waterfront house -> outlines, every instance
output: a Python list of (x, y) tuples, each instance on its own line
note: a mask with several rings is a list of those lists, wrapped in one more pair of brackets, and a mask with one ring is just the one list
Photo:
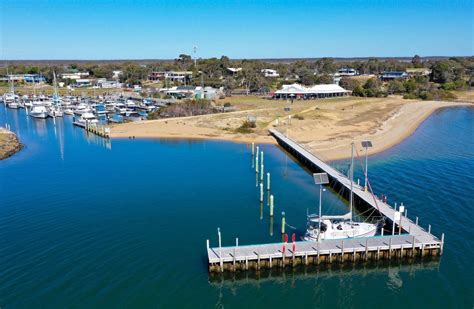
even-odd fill
[(339, 97), (348, 95), (351, 92), (335, 84), (324, 84), (316, 85), (309, 87), (294, 83), (290, 85), (283, 85), (281, 89), (276, 91), (273, 95), (273, 98), (278, 99), (314, 99), (318, 98)]
[(77, 79), (76, 78), (75, 83), (73, 86), (77, 88), (90, 87), (92, 84), (90, 79)]
[(241, 67), (237, 68), (229, 67), (226, 69), (233, 75), (241, 71), (242, 69)]
[(406, 79), (410, 76), (405, 72), (401, 71), (385, 71), (387, 72), (383, 72), (380, 77), (381, 80), (386, 81), (397, 79)]
[(354, 69), (350, 68), (340, 68), (336, 74), (336, 75), (341, 76), (353, 76), (358, 75), (358, 71)]
[(101, 88), (105, 88), (109, 89), (114, 88), (121, 88), (123, 84), (115, 80), (109, 80), (101, 79), (97, 81), (97, 86)]
[(112, 78), (117, 80), (119, 79), (122, 74), (123, 76), (123, 71), (119, 70), (115, 70), (111, 72), (113, 73)]
[(275, 70), (271, 69), (263, 69), (262, 68), (261, 73), (263, 73), (265, 77), (274, 78), (275, 78), (279, 77), (279, 73)]
[(68, 79), (75, 80), (84, 79), (89, 76), (89, 72), (71, 72), (67, 73), (64, 73), (60, 74), (60, 78), (63, 79)]
[(24, 77), (24, 81), (27, 83), (42, 83), (46, 82), (46, 78), (43, 75), (39, 74), (25, 74)]
[(172, 81), (183, 82), (192, 78), (193, 72), (191, 71), (160, 71), (156, 72), (151, 72), (148, 76), (148, 80), (153, 81), (161, 80), (166, 79)]
[(431, 74), (431, 70), (427, 68), (407, 68), (406, 71), (407, 74), (411, 77), (423, 76), (427, 76)]

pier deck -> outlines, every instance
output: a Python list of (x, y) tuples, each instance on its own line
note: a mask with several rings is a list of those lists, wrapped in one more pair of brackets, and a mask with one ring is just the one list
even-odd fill
[[(350, 179), (329, 165), (312, 153), (296, 142), (274, 129), (269, 129), (270, 133), (275, 137), (280, 145), (294, 154), (299, 158), (303, 158), (306, 162), (328, 174), (329, 178), (344, 186), (348, 190), (350, 190)], [(364, 188), (354, 183), (353, 186), (353, 194), (369, 206), (376, 210), (389, 221), (393, 221), (395, 211), (391, 206), (369, 192), (365, 192)], [(401, 215), (400, 227), (404, 232), (417, 237), (420, 241), (429, 242), (439, 241), (440, 240), (407, 217)], [(398, 231), (398, 222), (393, 222), (397, 227)]]
[[(401, 216), (400, 222), (393, 222), (395, 209), (357, 184), (353, 184), (353, 196), (375, 211), (396, 226), (398, 232), (400, 227), (400, 234), (359, 238), (331, 240), (323, 240), (319, 242), (301, 241), (290, 243), (277, 243), (211, 248), (207, 243), (207, 251), (210, 271), (214, 271), (259, 269), (263, 267), (270, 268), (275, 266), (319, 264), (320, 262), (347, 261), (356, 261), (372, 259), (382, 259), (422, 257), (426, 255), (442, 255), (444, 240), (444, 235), (440, 239), (432, 234), (407, 217)], [(274, 129), (270, 129), (270, 134), (274, 136), (280, 145), (292, 154), (304, 164), (313, 169), (322, 171), (327, 173), (332, 183), (350, 190), (350, 179), (338, 171), (296, 142)]]

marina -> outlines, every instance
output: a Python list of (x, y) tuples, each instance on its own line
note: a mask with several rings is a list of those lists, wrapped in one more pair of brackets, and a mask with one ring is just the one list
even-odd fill
[[(292, 234), (292, 242), (288, 244), (288, 237), (285, 233), (285, 218), (283, 213), (282, 222), (282, 232), (285, 236), (282, 243), (239, 246), (236, 238), (236, 245), (231, 247), (222, 247), (219, 233), (219, 247), (211, 247), (207, 239), (206, 248), (208, 257), (209, 271), (230, 271), (266, 268), (314, 264), (352, 261), (352, 262), (383, 259), (424, 257), (426, 255), (442, 255), (444, 243), (444, 234), (439, 238), (431, 234), (431, 225), (427, 230), (418, 225), (418, 218), (414, 221), (407, 217), (407, 212), (402, 205), (396, 210), (383, 200), (378, 198), (359, 185), (354, 185), (350, 179), (326, 163), (297, 143), (275, 129), (270, 129), (269, 133), (277, 139), (279, 145), (295, 157), (304, 165), (314, 171), (322, 171), (328, 175), (330, 186), (343, 189), (343, 196), (350, 196), (352, 206), (353, 197), (356, 204), (368, 208), (372, 208), (371, 214), (375, 212), (383, 217), (386, 223), (390, 223), (392, 234), (384, 235), (385, 226), (381, 230), (381, 235), (370, 237), (356, 237), (345, 239), (325, 239), (318, 241), (296, 241), (296, 236)], [(256, 160), (256, 172), (258, 173), (258, 161), (259, 153), (257, 145)], [(263, 152), (262, 154), (262, 171), (263, 175)], [(260, 197), (260, 202), (264, 201)]]
[[(335, 294), (342, 303), (350, 301), (359, 307), (379, 304), (379, 299), (367, 300), (366, 290), (375, 291), (388, 300), (396, 302), (400, 297), (412, 299), (412, 306), (463, 306), (470, 301), (469, 294), (458, 295), (448, 292), (469, 286), (470, 278), (468, 272), (472, 247), (466, 237), (473, 235), (468, 215), (472, 188), (463, 189), (453, 179), (463, 174), (471, 182), (472, 148), (465, 133), (472, 122), (472, 108), (448, 109), (434, 115), (411, 137), (388, 153), (370, 157), (369, 168), (372, 185), (377, 192), (390, 192), (391, 200), (404, 201), (413, 217), (419, 216), (424, 226), (431, 222), (433, 232), (443, 231), (447, 234), (443, 255), (430, 257), (427, 249), (424, 258), (411, 257), (410, 237), (403, 247), (403, 258), (382, 256), (364, 261), (364, 253), (358, 250), (355, 264), (352, 253), (345, 253), (345, 263), (339, 263), (337, 250), (331, 257), (332, 264), (321, 259), (319, 266), (309, 258), (307, 267), (302, 256), (297, 258), (298, 267), (291, 267), (292, 234), (304, 236), (307, 207), (316, 208), (319, 188), (312, 181), (311, 172), (280, 147), (261, 144), (260, 151), (265, 151), (264, 172), (271, 173), (270, 193), (275, 195), (273, 221), (269, 214), (265, 192), (263, 210), (261, 214), (255, 168), (251, 170), (251, 148), (239, 143), (211, 141), (150, 139), (103, 139), (73, 125), (71, 116), (54, 120), (26, 117), (24, 109), (5, 109), (0, 105), (0, 123), (7, 123), (26, 147), (0, 164), (0, 172), (5, 180), (0, 187), (0, 226), (4, 237), (0, 237), (0, 251), (3, 258), (0, 292), (4, 303), (16, 307), (27, 307), (44, 304), (72, 303), (84, 306), (102, 305), (116, 307), (133, 298), (130, 304), (138, 306), (148, 302), (161, 307), (185, 307), (198, 297), (205, 307), (213, 307), (219, 298), (226, 307), (250, 306), (291, 306), (296, 303), (310, 307), (316, 303), (331, 305)], [(290, 240), (286, 247), (286, 267), (277, 266), (277, 257), (271, 269), (263, 266), (256, 272), (256, 261), (249, 261), (249, 271), (209, 271), (205, 243), (206, 238), (217, 248), (216, 227), (221, 226), (223, 246), (234, 246), (238, 236), (240, 245), (272, 243), (281, 250), (281, 211), (286, 212), (286, 221), (297, 230), (286, 227)], [(328, 188), (323, 195), (324, 214), (332, 215), (346, 212), (349, 205)], [(445, 295), (421, 300), (418, 295), (434, 290), (446, 291)], [(433, 178), (442, 171), (449, 181), (442, 184)], [(423, 187), (414, 185), (419, 178), (430, 181), (431, 186)], [(458, 123), (462, 129), (438, 125), (452, 121)], [(257, 292), (262, 297), (249, 301), (245, 296)], [(216, 166), (226, 166), (224, 176)], [(453, 153), (467, 153), (464, 159)], [(162, 256), (174, 256), (172, 262)], [(366, 244), (362, 238), (358, 249)], [(400, 176), (386, 179), (392, 173)], [(390, 226), (386, 226), (387, 234), (391, 234)], [(175, 284), (179, 289), (168, 289)]]

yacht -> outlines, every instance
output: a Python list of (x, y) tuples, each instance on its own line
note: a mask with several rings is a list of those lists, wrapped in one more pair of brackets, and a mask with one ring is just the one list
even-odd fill
[(79, 116), (85, 113), (91, 113), (92, 110), (90, 109), (89, 105), (88, 105), (84, 103), (79, 103), (81, 104), (77, 105), (74, 111), (74, 114)]
[(50, 107), (49, 108), (49, 116), (54, 117), (52, 118), (58, 117), (62, 117), (63, 113), (61, 105), (61, 98), (59, 97), (56, 79), (56, 75), (54, 71), (53, 74), (53, 79), (54, 93), (52, 99), (52, 103)]
[(50, 117), (61, 117), (63, 116), (63, 112), (61, 108), (58, 106), (53, 105), (48, 109), (48, 113)]
[(66, 115), (73, 115), (74, 113), (74, 112), (71, 108), (68, 108), (64, 109), (63, 113)]
[(29, 114), (31, 117), (44, 119), (48, 117), (48, 110), (45, 105), (34, 104), (32, 108), (29, 112)]
[(93, 114), (89, 112), (85, 112), (79, 116), (74, 116), (73, 120), (73, 124), (82, 127), (86, 127), (86, 125), (95, 124), (99, 123), (98, 122), (97, 118)]
[[(354, 157), (354, 143), (352, 143), (352, 158), (350, 172), (350, 178), (351, 182), (350, 187), (350, 209), (349, 213), (343, 215), (329, 216), (321, 216), (321, 197), (320, 199), (319, 210), (319, 214), (312, 214), (307, 216), (307, 230), (303, 238), (307, 241), (317, 241), (331, 239), (341, 239), (363, 237), (371, 237), (376, 235), (378, 225), (376, 224), (365, 222), (358, 222), (353, 220), (353, 179)], [(321, 184), (320, 197), (322, 192), (322, 186)]]

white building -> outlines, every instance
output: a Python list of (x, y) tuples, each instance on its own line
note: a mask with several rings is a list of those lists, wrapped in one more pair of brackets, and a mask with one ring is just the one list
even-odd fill
[(309, 87), (303, 86), (297, 83), (289, 85), (283, 85), (282, 88), (274, 93), (273, 97), (277, 99), (287, 99), (291, 98), (304, 99), (311, 99), (333, 97), (337, 97), (349, 95), (350, 91), (346, 90), (338, 85), (334, 84), (324, 84), (316, 85)]
[(109, 89), (114, 88), (121, 88), (122, 86), (123, 85), (119, 82), (115, 80), (108, 80), (110, 81), (104, 80), (98, 80), (97, 82), (97, 86), (101, 88), (105, 88)]
[(113, 74), (112, 78), (115, 79), (119, 79), (119, 77), (124, 73), (120, 70), (115, 70), (112, 72)]
[(262, 69), (261, 71), (264, 75), (266, 77), (274, 78), (279, 77), (279, 73), (275, 70), (271, 69)]
[(62, 73), (60, 76), (61, 79), (69, 79), (73, 80), (84, 79), (84, 77), (88, 77), (89, 76), (89, 72), (74, 72), (72, 73)]
[(73, 86), (78, 87), (89, 87), (93, 84), (91, 84), (91, 80), (89, 79), (76, 79), (75, 81), (75, 85)]
[(241, 66), (240, 68), (236, 68), (230, 67), (226, 69), (229, 71), (233, 74), (235, 74), (241, 71), (242, 70)]
[(358, 75), (358, 71), (354, 69), (350, 68), (343, 68), (339, 69), (337, 74), (335, 75), (342, 76), (353, 76)]

